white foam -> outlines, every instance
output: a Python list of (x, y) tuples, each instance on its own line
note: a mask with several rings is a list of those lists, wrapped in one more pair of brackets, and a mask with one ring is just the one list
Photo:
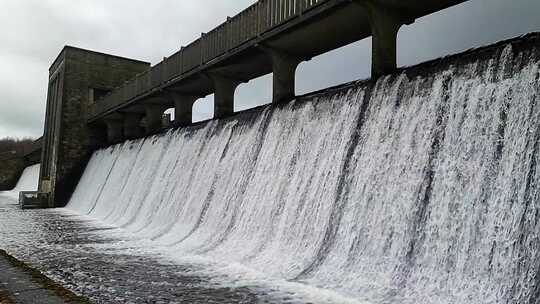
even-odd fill
[(41, 165), (37, 164), (25, 168), (14, 189), (8, 191), (0, 192), (0, 196), (7, 197), (14, 200), (18, 200), (19, 196), (19, 192), (24, 191), (37, 191), (38, 189), (40, 166)]

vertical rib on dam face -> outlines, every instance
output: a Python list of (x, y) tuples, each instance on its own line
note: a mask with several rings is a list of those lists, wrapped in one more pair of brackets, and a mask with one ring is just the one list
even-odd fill
[(350, 298), (378, 303), (533, 303), (539, 300), (540, 241), (539, 237), (540, 177), (538, 167), (540, 131), (540, 94), (538, 37), (531, 42), (517, 42), (429, 64), (381, 79), (376, 83), (360, 83), (319, 94), (279, 107), (274, 106), (241, 114), (233, 118), (170, 131), (166, 134), (110, 147), (94, 154), (68, 208), (125, 229), (141, 239), (149, 239), (179, 256), (194, 255), (231, 264), (237, 263), (265, 274), (267, 281), (284, 279), (331, 290)]

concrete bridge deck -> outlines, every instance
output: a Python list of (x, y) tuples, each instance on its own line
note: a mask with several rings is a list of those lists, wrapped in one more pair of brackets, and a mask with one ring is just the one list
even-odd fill
[[(392, 71), (396, 66), (396, 44), (397, 32), (402, 25), (412, 23), (416, 19), (466, 1), (462, 0), (411, 0), (407, 1), (387, 0), (260, 0), (248, 8), (190, 44), (145, 72), (138, 75), (97, 102), (89, 109), (88, 122), (94, 126), (106, 126), (110, 143), (154, 133), (161, 129), (163, 110), (175, 107), (175, 126), (191, 124), (193, 103), (198, 99), (210, 94), (215, 94), (214, 114), (216, 118), (228, 116), (234, 112), (234, 91), (239, 84), (273, 72), (273, 102), (283, 102), (293, 99), (296, 91), (294, 83), (296, 67), (303, 61), (373, 35), (372, 76), (376, 77)], [(141, 124), (146, 127), (146, 132), (140, 128)]]

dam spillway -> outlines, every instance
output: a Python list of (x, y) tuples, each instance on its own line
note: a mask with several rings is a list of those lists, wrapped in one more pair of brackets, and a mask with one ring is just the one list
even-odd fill
[(198, 256), (217, 263), (240, 265), (261, 274), (269, 281), (282, 280), (336, 293), (346, 298), (373, 303), (537, 303), (540, 291), (539, 226), (540, 176), (538, 172), (540, 129), (540, 64), (539, 37), (534, 36), (419, 66), (380, 79), (376, 82), (358, 82), (302, 98), (285, 105), (270, 106), (139, 140), (129, 141), (95, 152), (67, 208), (116, 227), (174, 256)]

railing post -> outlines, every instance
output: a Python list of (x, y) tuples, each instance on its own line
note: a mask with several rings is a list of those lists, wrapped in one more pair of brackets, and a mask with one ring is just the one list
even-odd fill
[(261, 34), (266, 31), (266, 30), (268, 27), (268, 23), (269, 17), (268, 19), (269, 4), (269, 0), (261, 0), (262, 2), (261, 7), (262, 5), (261, 11), (262, 11), (261, 30)]
[(273, 27), (274, 23), (274, 11), (275, 1), (271, 0), (269, 0), (269, 10), (268, 21), (269, 19), (268, 25), (268, 29), (271, 29)]
[(168, 57), (163, 57), (162, 65), (161, 70), (161, 79), (162, 77), (161, 85), (164, 86), (164, 85), (168, 79)]
[(205, 33), (201, 33), (200, 42), (200, 65), (202, 66), (204, 64), (205, 60), (205, 46), (204, 42), (205, 38)]
[(146, 85), (145, 92), (150, 91), (150, 90), (152, 87), (152, 75), (151, 70), (152, 69), (148, 70), (147, 75), (147, 81)]
[(258, 1), (256, 4), (255, 8), (256, 10), (256, 15), (255, 32), (257, 37), (260, 36), (260, 14), (261, 1)]
[(225, 42), (226, 49), (228, 52), (231, 48), (231, 31), (232, 33), (230, 19), (231, 19), (228, 15), (227, 17), (225, 27), (225, 37), (226, 35)]
[(183, 46), (181, 46), (180, 51), (180, 75), (183, 75), (185, 71), (184, 61), (185, 53), (185, 47)]
[(277, 25), (281, 23), (281, 4), (282, 0), (275, 0), (276, 6), (276, 21), (275, 25)]

